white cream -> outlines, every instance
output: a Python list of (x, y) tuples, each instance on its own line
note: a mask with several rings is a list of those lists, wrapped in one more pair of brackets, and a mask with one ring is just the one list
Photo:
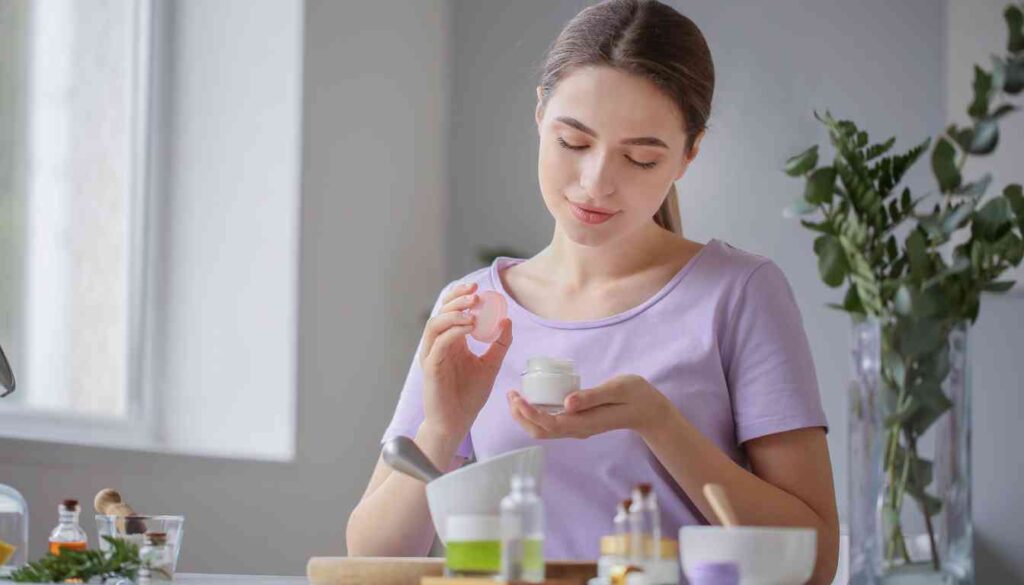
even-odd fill
[(580, 389), (580, 379), (571, 360), (541, 357), (534, 357), (527, 360), (527, 369), (522, 375), (522, 394), (529, 402), (544, 411), (555, 414), (561, 412), (564, 407), (564, 400), (569, 394)]

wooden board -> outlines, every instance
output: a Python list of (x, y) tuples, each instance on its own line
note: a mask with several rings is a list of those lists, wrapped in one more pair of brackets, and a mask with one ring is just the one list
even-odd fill
[[(444, 560), (440, 558), (358, 557), (312, 557), (307, 564), (307, 577), (312, 585), (421, 585), (424, 577), (443, 577)], [(597, 574), (596, 563), (577, 561), (548, 561), (546, 565), (546, 576), (553, 581), (566, 581), (565, 585), (585, 585), (588, 580)]]
[[(495, 585), (496, 581), (492, 578), (484, 578), (482, 577), (472, 578), (424, 577), (421, 581), (421, 585)], [(519, 581), (501, 582), (505, 585), (579, 585), (579, 581), (568, 579), (546, 579), (542, 584), (533, 584)]]

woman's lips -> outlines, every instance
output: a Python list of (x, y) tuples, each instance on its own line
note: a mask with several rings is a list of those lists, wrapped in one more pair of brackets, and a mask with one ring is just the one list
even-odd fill
[(608, 213), (584, 208), (570, 201), (569, 204), (574, 217), (584, 223), (592, 225), (600, 224), (609, 220), (615, 216), (618, 212)]

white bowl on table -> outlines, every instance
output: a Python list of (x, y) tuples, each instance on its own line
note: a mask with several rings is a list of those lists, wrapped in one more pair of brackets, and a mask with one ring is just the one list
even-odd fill
[(529, 447), (509, 452), (468, 465), (443, 475), (427, 484), (426, 491), (430, 513), (439, 538), (446, 544), (446, 528), (448, 515), (481, 515), (500, 516), (500, 501), (510, 492), (513, 474), (526, 474), (532, 476), (539, 492), (543, 470), (543, 451), (541, 447)]
[(813, 572), (816, 555), (816, 530), (806, 528), (739, 526), (727, 528), (720, 526), (683, 526), (679, 532), (680, 561), (684, 574), (697, 564), (708, 562), (732, 562), (739, 566), (741, 585), (800, 585), (809, 580)]

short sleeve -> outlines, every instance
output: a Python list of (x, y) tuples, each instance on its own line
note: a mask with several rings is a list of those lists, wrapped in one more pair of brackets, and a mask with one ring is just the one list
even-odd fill
[[(382, 444), (387, 441), (397, 436), (415, 437), (418, 429), (424, 420), (423, 393), (423, 371), (418, 357), (422, 347), (422, 338), (417, 346), (392, 419), (381, 440)], [(468, 434), (460, 444), (456, 454), (460, 457), (470, 459), (473, 453), (471, 438)], [(444, 288), (435, 303), (431, 313), (431, 318), (439, 312), (444, 297), (452, 285)]]
[(738, 444), (758, 437), (801, 428), (828, 427), (822, 406), (814, 364), (801, 315), (791, 288), (783, 272), (774, 262), (765, 261), (753, 270), (740, 290), (729, 316), (722, 345), (723, 365), (731, 398)]

